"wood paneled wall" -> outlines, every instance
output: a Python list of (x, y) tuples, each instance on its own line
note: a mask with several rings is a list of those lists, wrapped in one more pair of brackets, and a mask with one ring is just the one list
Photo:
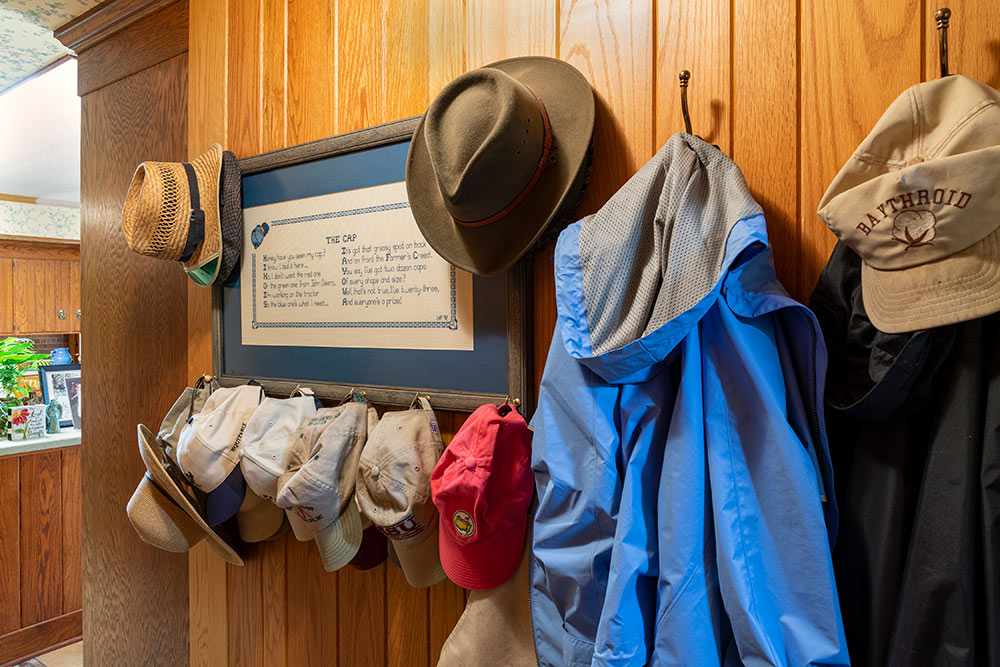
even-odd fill
[(79, 639), (82, 630), (81, 521), (81, 453), (79, 445), (65, 448), (15, 455), (0, 456), (0, 602), (0, 665), (11, 665), (55, 647)]
[[(438, 90), (462, 71), (502, 58), (530, 54), (555, 56), (574, 64), (590, 79), (597, 97), (597, 148), (592, 179), (580, 215), (594, 211), (674, 133), (682, 129), (676, 73), (691, 69), (690, 105), (694, 131), (734, 157), (766, 212), (779, 276), (794, 297), (806, 300), (835, 240), (814, 213), (825, 187), (891, 101), (909, 85), (936, 76), (935, 6), (920, 0), (389, 0), (190, 0), (189, 155), (218, 140), (241, 157), (421, 113)], [(230, 568), (201, 550), (190, 557), (191, 665), (256, 667), (292, 665), (432, 665), (465, 601), (464, 592), (448, 583), (426, 590), (409, 589), (396, 569), (384, 566), (370, 572), (324, 573), (312, 546), (288, 538), (250, 549), (245, 568)], [(993, 0), (952, 0), (951, 69), (1000, 87), (1000, 14)], [(534, 261), (534, 377), (540, 377), (555, 318), (551, 249)], [(191, 286), (188, 304), (189, 380), (211, 367), (207, 293)], [(442, 421), (453, 434), (463, 417), (449, 414)]]

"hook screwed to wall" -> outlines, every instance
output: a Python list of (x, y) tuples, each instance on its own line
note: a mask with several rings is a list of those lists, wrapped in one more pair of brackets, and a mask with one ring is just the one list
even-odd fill
[(940, 76), (944, 77), (949, 75), (948, 51), (947, 40), (947, 32), (951, 15), (951, 9), (944, 7), (937, 10), (935, 17), (938, 26), (939, 42)]
[(692, 126), (689, 113), (687, 97), (687, 90), (691, 75), (689, 70), (683, 70), (679, 72), (679, 77), (681, 92), (681, 98), (682, 114), (685, 126), (685, 132), (692, 135)]

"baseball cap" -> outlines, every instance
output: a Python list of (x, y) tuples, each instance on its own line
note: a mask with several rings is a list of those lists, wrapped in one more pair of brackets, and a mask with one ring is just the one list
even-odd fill
[(318, 411), (312, 395), (303, 395), (286, 399), (264, 398), (247, 423), (244, 431), (241, 455), (241, 467), (246, 483), (252, 491), (265, 500), (275, 503), (279, 489), (279, 480), (290, 464), (294, 455), (293, 440), (298, 438), (302, 428)]
[(515, 573), (523, 550), (529, 506), (533, 495), (534, 481), (530, 463), (530, 435), (524, 418), (510, 407), (487, 404), (476, 409), (466, 420), (436, 465), (431, 476), (431, 488), (433, 501), (439, 512), (441, 562), (447, 577), (460, 586), (475, 590), (485, 590), (501, 585)]
[(833, 232), (862, 258), (862, 290), (865, 309), (874, 326), (885, 333), (899, 333), (971, 320), (1000, 311), (1000, 195), (997, 166), (1000, 161), (1000, 92), (969, 77), (954, 75), (912, 86), (895, 100), (832, 182), (819, 204), (819, 215)]
[(176, 450), (176, 460), (188, 482), (206, 494), (205, 507), (209, 525), (217, 525), (233, 517), (245, 502), (246, 489), (239, 463), (239, 455), (245, 426), (263, 398), (262, 388), (258, 385), (243, 385), (218, 389), (209, 396), (200, 412), (189, 419), (181, 431)]
[(389, 539), (408, 583), (417, 588), (428, 587), (444, 579), (438, 551), (438, 530), (437, 511), (431, 499), (430, 475), (444, 448), (434, 414), (428, 401), (421, 397), (419, 408), (385, 413), (370, 435), (360, 457), (357, 484), (357, 499), (362, 513)]
[(372, 524), (368, 518), (363, 515), (361, 517), (363, 530), (361, 544), (357, 553), (348, 565), (359, 570), (367, 570), (376, 567), (386, 560), (388, 556), (388, 542), (386, 537)]
[(371, 424), (378, 423), (375, 410), (364, 403), (352, 402), (337, 407), (321, 409), (302, 429), (291, 445), (294, 451), (286, 470), (279, 482), (277, 505), (296, 516), (298, 538), (303, 529), (308, 536), (315, 540), (326, 571), (335, 571), (347, 565), (357, 554), (361, 545), (363, 529), (359, 511), (354, 499), (358, 461)]

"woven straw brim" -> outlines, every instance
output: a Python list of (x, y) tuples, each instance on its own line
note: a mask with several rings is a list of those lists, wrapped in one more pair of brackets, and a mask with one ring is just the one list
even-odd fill
[(225, 561), (235, 565), (244, 565), (243, 560), (231, 545), (226, 542), (218, 532), (210, 527), (197, 506), (197, 501), (184, 490), (168, 473), (158, 453), (159, 447), (156, 443), (155, 437), (148, 428), (141, 424), (137, 426), (140, 454), (148, 472), (148, 478), (181, 509), (182, 509), (204, 535), (210, 548)]
[[(190, 222), (191, 200), (183, 163), (149, 161), (139, 165), (129, 186), (123, 211), (122, 224), (128, 245), (134, 252), (159, 259), (174, 261), (180, 260), (187, 241)], [(190, 259), (184, 263), (185, 269), (191, 271), (219, 258), (221, 247), (221, 234), (219, 204), (219, 186), (222, 157), (221, 145), (216, 144), (192, 162), (199, 190), (200, 205), (205, 214), (205, 237)]]
[(187, 514), (158, 488), (148, 475), (143, 477), (127, 505), (127, 514), (133, 526), (143, 541), (157, 548), (171, 552), (178, 553), (187, 551), (204, 538), (205, 534)]

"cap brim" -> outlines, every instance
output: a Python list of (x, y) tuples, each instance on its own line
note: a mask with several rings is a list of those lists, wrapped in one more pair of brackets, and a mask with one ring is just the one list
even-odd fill
[(879, 270), (862, 263), (862, 287), (865, 310), (874, 326), (885, 333), (901, 333), (942, 326), (975, 319), (1000, 311), (1000, 227), (977, 243), (962, 251), (938, 260), (906, 269), (892, 270)]
[(360, 513), (352, 498), (343, 513), (332, 523), (327, 527), (315, 533), (315, 539), (325, 570), (331, 572), (338, 570), (346, 566), (357, 554), (362, 543), (362, 527)]
[(392, 541), (392, 547), (407, 580), (410, 585), (417, 588), (425, 588), (433, 585), (445, 579), (446, 575), (442, 567), (439, 554), (438, 523), (436, 519), (429, 528), (428, 535), (417, 544), (411, 545), (402, 541)]
[(375, 526), (370, 525), (362, 530), (362, 540), (358, 552), (348, 565), (359, 570), (367, 570), (376, 567), (386, 560), (388, 556), (388, 540)]
[(209, 546), (224, 560), (235, 565), (244, 565), (243, 560), (231, 545), (215, 530), (210, 527), (193, 499), (176, 483), (164, 467), (159, 455), (155, 437), (147, 427), (141, 424), (137, 428), (140, 454), (150, 476), (155, 485), (180, 507), (204, 533)]
[(439, 542), (440, 558), (443, 569), (449, 579), (461, 587), (473, 590), (487, 590), (499, 586), (508, 580), (515, 572), (522, 555), (527, 527), (527, 513), (523, 520), (515, 524), (502, 533), (485, 540), (463, 544), (452, 538), (448, 525), (441, 525), (441, 536)]
[(529, 87), (543, 104), (548, 115), (558, 158), (548, 164), (539, 181), (522, 202), (500, 221), (476, 227), (458, 224), (449, 214), (442, 198), (424, 136), (424, 121), (423, 117), (413, 135), (407, 160), (406, 179), (408, 197), (415, 220), (426, 241), (441, 257), (458, 267), (479, 275), (495, 275), (507, 269), (528, 251), (568, 198), (577, 196), (575, 189), (581, 182), (577, 175), (584, 170), (594, 128), (594, 97), (589, 82), (571, 65), (553, 58), (531, 56), (500, 61), (483, 66), (502, 71)]
[(205, 513), (208, 524), (214, 527), (230, 519), (236, 515), (245, 501), (247, 489), (240, 465), (236, 465), (231, 473), (214, 489), (205, 495)]
[(285, 511), (293, 533), (295, 537), (298, 541), (311, 541), (314, 537), (314, 533), (309, 524), (297, 515), (294, 510), (285, 509)]
[(246, 542), (262, 542), (270, 539), (280, 532), (284, 524), (284, 511), (275, 505), (261, 498), (248, 488), (246, 492), (244, 502), (236, 516), (241, 539)]

